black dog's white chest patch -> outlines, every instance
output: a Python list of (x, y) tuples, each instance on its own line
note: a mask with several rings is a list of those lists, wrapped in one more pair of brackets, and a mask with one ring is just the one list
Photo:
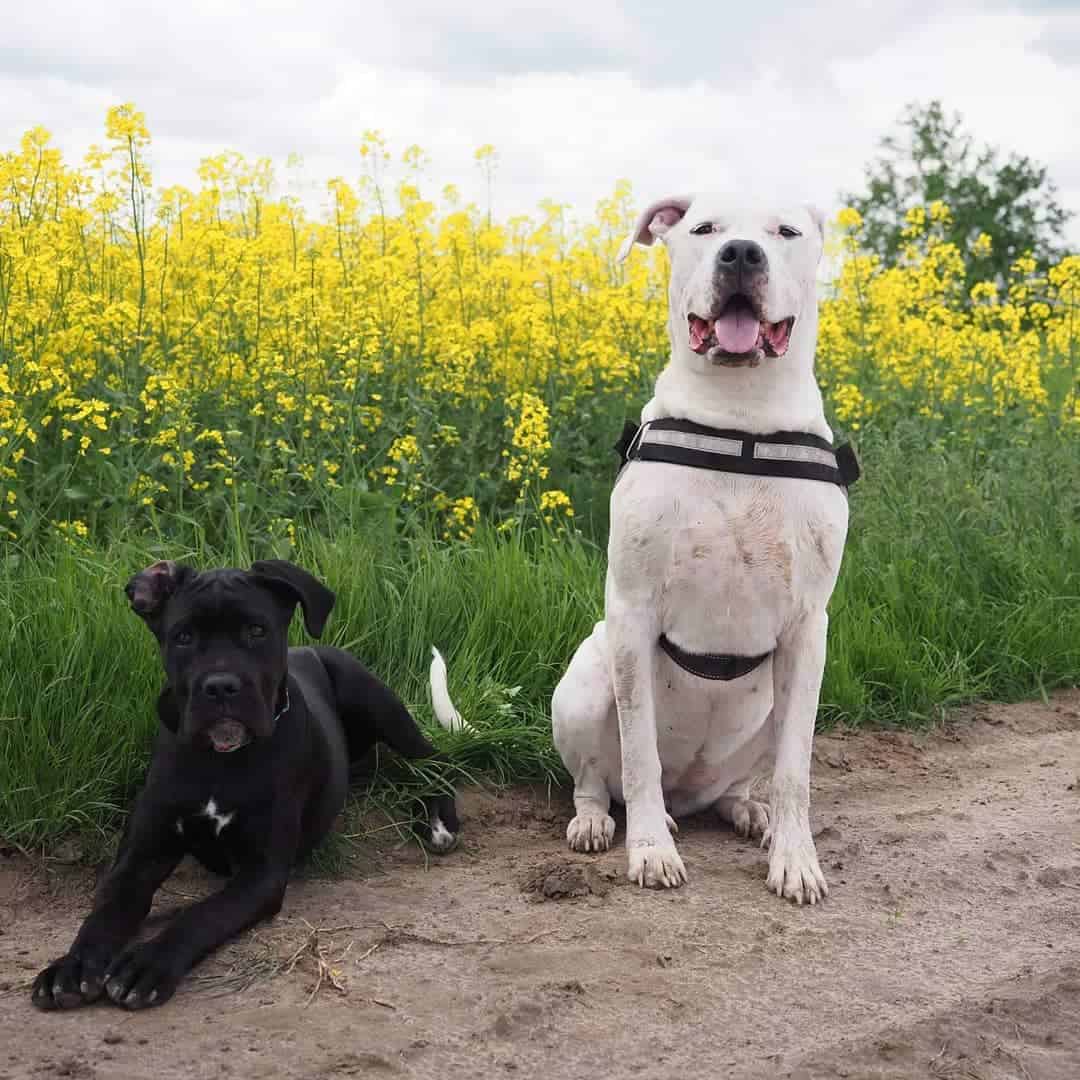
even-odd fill
[(223, 830), (235, 820), (235, 811), (225, 812), (220, 808), (215, 799), (211, 797), (196, 813), (185, 818), (180, 816), (174, 824), (178, 835), (185, 835), (185, 819), (190, 825), (195, 823), (208, 824), (215, 837), (220, 836)]

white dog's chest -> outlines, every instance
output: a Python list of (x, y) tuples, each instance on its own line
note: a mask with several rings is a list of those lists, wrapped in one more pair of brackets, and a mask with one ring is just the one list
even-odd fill
[(746, 477), (651, 462), (632, 465), (618, 483), (612, 517), (619, 522), (620, 543), (611, 550), (614, 590), (652, 580), (661, 631), (688, 652), (756, 655), (771, 651), (787, 626), (808, 606), (816, 607), (831, 593), (839, 568), (847, 525), (847, 501), (840, 488), (815, 481)]

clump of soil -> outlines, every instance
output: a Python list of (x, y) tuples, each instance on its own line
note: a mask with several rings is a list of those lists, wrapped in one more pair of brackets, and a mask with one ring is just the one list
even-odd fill
[(591, 864), (561, 859), (547, 862), (527, 873), (522, 883), (522, 892), (528, 894), (537, 902), (578, 898), (588, 896), (606, 897), (614, 884), (614, 874), (609, 870), (604, 874)]

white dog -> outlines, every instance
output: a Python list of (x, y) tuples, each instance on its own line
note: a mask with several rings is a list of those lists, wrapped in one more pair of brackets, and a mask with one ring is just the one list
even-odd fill
[[(628, 877), (642, 885), (676, 887), (687, 878), (672, 836), (675, 817), (712, 807), (741, 834), (771, 845), (767, 886), (778, 895), (813, 904), (828, 893), (808, 822), (811, 749), (826, 649), (827, 605), (839, 571), (848, 523), (846, 481), (809, 478), (798, 469), (839, 475), (813, 367), (817, 330), (816, 271), (822, 251), (823, 219), (810, 208), (737, 211), (718, 197), (700, 196), (659, 200), (644, 211), (619, 255), (660, 238), (670, 254), (669, 325), (671, 356), (642, 415), (643, 426), (612, 494), (604, 618), (580, 646), (552, 698), (554, 741), (573, 779), (576, 815), (566, 830), (574, 851), (605, 851), (613, 840), (612, 797), (627, 805)], [(692, 457), (750, 464), (720, 471), (648, 457), (676, 445)], [(751, 781), (773, 761), (770, 807), (749, 799)], [(648, 426), (662, 418), (694, 422), (657, 427)], [(772, 436), (771, 440), (740, 440), (739, 434)], [(781, 474), (759, 475), (778, 461)]]

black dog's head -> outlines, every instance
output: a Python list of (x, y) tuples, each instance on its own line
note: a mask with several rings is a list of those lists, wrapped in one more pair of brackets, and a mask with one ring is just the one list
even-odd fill
[(249, 571), (226, 569), (201, 572), (173, 562), (158, 562), (131, 578), (125, 589), (133, 610), (142, 617), (159, 642), (168, 685), (160, 704), (161, 720), (185, 742), (204, 745), (222, 753), (238, 750), (253, 739), (272, 736), (277, 718), (287, 704), (287, 630), (297, 603), (302, 607), (307, 632), (318, 638), (335, 602), (334, 594), (310, 574), (285, 560), (256, 561)]

